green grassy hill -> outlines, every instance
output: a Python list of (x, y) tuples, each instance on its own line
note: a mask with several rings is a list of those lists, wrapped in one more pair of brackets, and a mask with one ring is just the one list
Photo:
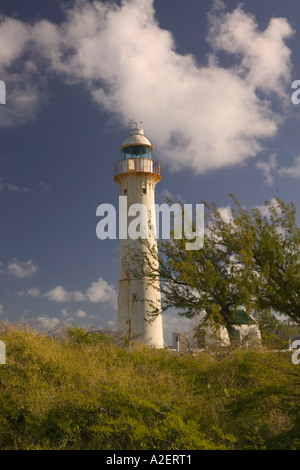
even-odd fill
[(56, 336), (43, 334), (29, 327), (4, 323), (0, 327), (0, 339), (6, 343), (6, 364), (0, 366), (0, 449), (100, 449), (105, 450), (240, 449), (300, 449), (300, 367), (292, 363), (290, 353), (263, 352), (259, 350), (237, 351), (222, 357), (205, 353), (195, 357), (154, 350), (139, 346), (129, 349), (117, 343), (116, 339), (108, 333), (93, 333), (74, 328)]

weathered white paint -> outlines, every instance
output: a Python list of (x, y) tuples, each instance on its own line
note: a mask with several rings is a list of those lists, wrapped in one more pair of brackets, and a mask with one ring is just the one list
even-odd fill
[[(146, 250), (139, 240), (128, 238), (120, 238), (119, 273), (118, 318), (117, 328), (119, 332), (129, 337), (152, 347), (161, 348), (165, 346), (163, 338), (163, 329), (161, 309), (161, 298), (158, 279), (156, 283), (149, 284), (146, 279), (135, 279), (132, 272), (134, 265), (133, 254), (137, 249)], [(124, 164), (118, 165), (119, 170), (117, 176), (115, 173), (115, 181), (119, 184), (122, 196), (127, 195), (127, 208), (135, 204), (142, 204), (146, 207), (149, 215), (155, 203), (155, 187), (161, 176), (153, 172), (152, 159), (134, 158), (124, 161)], [(154, 319), (149, 315), (150, 308), (149, 301), (153, 302), (160, 312)], [(141, 136), (137, 131), (137, 145), (151, 145), (149, 141), (141, 142)], [(151, 223), (155, 230), (156, 225), (155, 215), (152, 210)], [(131, 129), (131, 136), (128, 144), (133, 146), (134, 142)], [(150, 239), (157, 250), (157, 242), (155, 238)], [(127, 231), (132, 219), (127, 216)], [(122, 147), (126, 146), (126, 140)]]

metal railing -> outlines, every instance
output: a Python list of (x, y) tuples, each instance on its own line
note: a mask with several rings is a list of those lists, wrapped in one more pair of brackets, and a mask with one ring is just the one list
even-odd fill
[(126, 173), (149, 173), (157, 175), (160, 179), (161, 173), (161, 165), (159, 161), (155, 160), (139, 158), (131, 159), (119, 160), (114, 163), (114, 178), (121, 174)]

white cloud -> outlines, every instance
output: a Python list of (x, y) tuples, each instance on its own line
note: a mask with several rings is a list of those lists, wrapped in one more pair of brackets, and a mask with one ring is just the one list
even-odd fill
[(78, 302), (86, 300), (86, 295), (80, 291), (73, 291), (71, 294), (72, 299), (76, 302)]
[(72, 317), (68, 309), (69, 308), (66, 308), (61, 310), (62, 316), (64, 319), (64, 323), (65, 321), (69, 322), (74, 321), (74, 319), (73, 317), (78, 318), (85, 318), (87, 317), (87, 313), (84, 310), (80, 309), (75, 312)]
[(115, 289), (113, 285), (109, 284), (100, 277), (96, 282), (93, 282), (86, 292), (86, 295), (90, 302), (107, 302), (111, 303), (114, 308), (117, 308), (117, 294)]
[[(62, 286), (57, 286), (44, 294), (44, 296), (48, 298), (49, 301), (60, 302), (67, 302), (74, 301), (76, 302), (87, 301), (95, 303), (98, 302), (109, 302), (115, 309), (117, 306), (117, 294), (115, 289), (113, 285), (108, 283), (104, 279), (100, 278), (97, 281), (92, 283), (88, 288), (85, 293), (78, 291), (68, 291)], [(67, 310), (63, 310), (64, 314), (67, 314)], [(83, 311), (77, 311), (81, 312), (81, 315)]]
[(106, 322), (105, 328), (112, 331), (116, 330), (117, 326), (117, 323), (113, 321), (110, 320)]
[(218, 208), (218, 210), (221, 216), (226, 223), (228, 223), (233, 219), (232, 214), (232, 210), (230, 206), (229, 205), (225, 207), (222, 207)]
[(37, 272), (38, 268), (33, 262), (34, 261), (30, 260), (25, 262), (20, 261), (16, 259), (14, 259), (8, 263), (8, 271), (12, 276), (22, 278), (26, 278), (31, 277)]
[(43, 330), (50, 330), (58, 326), (60, 322), (61, 321), (57, 318), (52, 318), (46, 315), (41, 315), (37, 317), (37, 321), (39, 325), (39, 327)]
[(285, 18), (271, 18), (265, 30), (260, 30), (256, 21), (255, 16), (245, 12), (241, 3), (231, 14), (226, 12), (222, 0), (215, 3), (215, 9), (209, 14), (210, 22), (209, 39), (215, 50), (222, 50), (241, 58), (237, 66), (239, 76), (243, 76), (248, 83), (252, 86), (254, 90), (258, 88), (263, 91), (270, 93), (276, 92), (278, 95), (282, 95), (283, 89), (287, 79), (290, 75), (291, 67), (291, 52), (284, 42), (294, 33), (291, 27)]
[(278, 175), (282, 177), (287, 176), (292, 177), (298, 179), (300, 178), (300, 155), (296, 157), (292, 166), (288, 167), (278, 167), (277, 158), (275, 154), (272, 154), (269, 158), (267, 162), (259, 161), (256, 164), (257, 167), (263, 171), (267, 184), (272, 184), (274, 179), (274, 175)]
[[(19, 186), (15, 184), (5, 181), (3, 177), (0, 177), (0, 191), (4, 191), (5, 190), (11, 192), (20, 193), (24, 194), (25, 193), (30, 193), (34, 192), (33, 190), (24, 186)], [(1, 124), (1, 116), (0, 118), (0, 126)]]
[(29, 40), (30, 36), (30, 27), (18, 20), (11, 18), (1, 18), (0, 41), (2, 46), (0, 52), (0, 62), (2, 66), (8, 66), (12, 64), (20, 55), (23, 49), (25, 43)]
[(1, 45), (0, 58), (0, 67), (1, 79), (6, 83), (8, 97), (7, 95), (6, 106), (4, 106), (0, 115), (0, 127), (13, 126), (17, 124), (25, 122), (34, 117), (40, 108), (40, 104), (43, 99), (42, 89), (45, 97), (46, 95), (44, 87), (45, 79), (40, 73), (37, 61), (37, 56), (33, 47), (34, 42), (33, 33), (35, 27), (15, 19), (1, 16), (0, 21), (0, 41)]
[(263, 172), (267, 184), (270, 185), (273, 183), (274, 175), (277, 171), (277, 158), (275, 154), (271, 154), (267, 162), (262, 161), (258, 161), (256, 164), (257, 168), (259, 168)]
[(86, 318), (87, 314), (86, 312), (82, 310), (78, 310), (74, 315), (75, 317), (80, 318)]
[(29, 296), (38, 297), (39, 297), (41, 293), (39, 289), (37, 288), (31, 288), (29, 289), (28, 289), (27, 293)]
[(45, 293), (45, 295), (50, 301), (59, 302), (67, 302), (72, 300), (72, 293), (68, 292), (65, 288), (61, 286), (58, 286), (54, 288)]
[(40, 297), (41, 293), (39, 289), (34, 287), (33, 288), (29, 288), (26, 292), (22, 291), (21, 291), (17, 294), (20, 296), (25, 296)]
[(75, 321), (72, 317), (68, 317), (61, 320), (60, 319), (55, 317), (51, 317), (46, 314), (44, 315), (39, 315), (36, 320), (37, 320), (38, 326), (41, 330), (49, 331), (58, 328), (64, 328), (70, 325)]
[(67, 308), (61, 310), (62, 315), (64, 318), (69, 317), (69, 312)]
[(13, 192), (22, 193), (26, 193), (33, 192), (33, 190), (23, 186), (22, 187), (20, 186), (9, 183), (7, 186), (8, 191)]
[(171, 199), (169, 200), (176, 202), (174, 203), (178, 203), (179, 201), (183, 203), (185, 202), (184, 198), (178, 193), (176, 195), (166, 188), (163, 189), (158, 191), (157, 195), (157, 199), (162, 201), (163, 204), (165, 201), (165, 199)]
[(296, 178), (300, 178), (300, 156), (299, 156), (295, 158), (294, 165), (290, 167), (283, 167), (278, 170), (278, 172), (280, 175), (281, 176), (290, 176)]
[[(254, 207), (259, 210), (262, 215), (263, 216), (269, 218), (270, 216), (269, 205), (259, 205)], [(270, 206), (275, 206), (279, 212), (280, 214), (280, 208), (278, 205), (276, 198), (271, 198), (269, 202), (270, 202)]]
[[(54, 74), (69, 84), (79, 83), (87, 88), (95, 102), (114, 116), (126, 127), (139, 115), (146, 124), (147, 134), (153, 138), (161, 156), (168, 162), (171, 169), (190, 168), (197, 174), (226, 166), (240, 164), (250, 157), (254, 157), (262, 148), (262, 140), (276, 135), (282, 116), (272, 108), (272, 97), (278, 98), (277, 103), (285, 104), (284, 87), (290, 81), (291, 61), (291, 52), (285, 41), (294, 34), (286, 18), (272, 18), (265, 29), (259, 28), (255, 17), (245, 12), (241, 6), (227, 13), (221, 1), (214, 1), (215, 7), (209, 16), (209, 28), (208, 41), (212, 49), (208, 62), (200, 66), (192, 55), (183, 55), (177, 52), (172, 34), (160, 27), (155, 18), (153, 0), (128, 0), (121, 3), (95, 1), (91, 3), (78, 0), (66, 12), (66, 20), (56, 26), (44, 20), (29, 26), (18, 21), (4, 18), (0, 26), (0, 37), (8, 49), (2, 48), (0, 63), (1, 78), (9, 80), (11, 91), (11, 107), (7, 107), (7, 112), (0, 125), (11, 124), (16, 120), (27, 120), (37, 111), (45, 85), (46, 78)], [(223, 67), (219, 60), (220, 52), (228, 54), (232, 60), (232, 65)], [(13, 75), (7, 67), (17, 62), (19, 71)]]
[[(232, 33), (238, 16), (240, 35), (235, 36), (236, 47), (226, 51), (242, 57), (242, 71), (236, 67), (225, 69), (217, 65), (216, 60), (208, 66), (199, 67), (191, 55), (183, 56), (175, 52), (174, 40), (169, 32), (161, 29), (155, 20), (152, 1), (127, 1), (122, 7), (111, 10), (103, 6), (98, 9), (78, 3), (69, 19), (67, 38), (72, 39), (73, 53), (64, 64), (64, 72), (81, 81), (86, 80), (94, 99), (108, 110), (119, 114), (126, 124), (130, 116), (141, 115), (147, 124), (147, 132), (155, 137), (157, 146), (175, 168), (187, 166), (199, 172), (241, 162), (250, 156), (254, 156), (260, 149), (260, 138), (275, 136), (278, 119), (265, 101), (259, 99), (256, 88), (262, 89), (263, 79), (272, 77), (273, 92), (279, 92), (279, 80), (287, 79), (290, 66), (289, 50), (283, 40), (292, 32), (286, 20), (274, 21), (264, 32), (260, 32), (253, 18), (249, 32), (249, 16), (239, 8), (230, 14), (220, 12), (211, 16), (211, 28), (215, 28), (212, 41), (216, 51), (224, 49), (222, 40)], [(268, 62), (268, 74), (255, 80), (257, 69), (266, 58), (262, 51), (279, 52), (278, 62)], [(259, 45), (261, 41), (264, 47), (255, 51), (257, 60), (250, 46), (254, 40)], [(216, 28), (221, 23), (225, 29)], [(77, 28), (80, 19), (79, 33)]]

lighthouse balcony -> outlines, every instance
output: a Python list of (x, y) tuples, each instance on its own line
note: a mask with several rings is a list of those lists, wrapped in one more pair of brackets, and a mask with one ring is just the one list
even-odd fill
[(114, 165), (114, 180), (118, 181), (120, 174), (135, 174), (142, 173), (153, 174), (159, 181), (161, 178), (161, 165), (159, 161), (154, 160), (146, 158), (133, 158), (129, 159), (124, 159), (116, 161)]

